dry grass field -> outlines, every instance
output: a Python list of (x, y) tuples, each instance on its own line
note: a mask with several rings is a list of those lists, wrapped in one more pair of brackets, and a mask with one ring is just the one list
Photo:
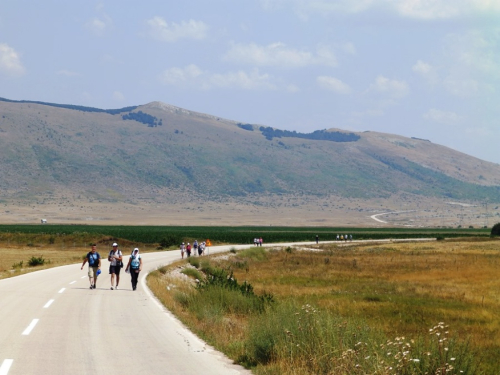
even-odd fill
[[(429, 338), (429, 329), (444, 321), (448, 334), (463, 343), (468, 342), (476, 361), (486, 374), (499, 373), (500, 339), (500, 246), (499, 240), (469, 241), (455, 241), (447, 240), (425, 243), (332, 245), (319, 246), (319, 251), (305, 251), (298, 249), (284, 249), (268, 252), (264, 258), (233, 254), (210, 261), (224, 268), (229, 267), (233, 270), (235, 279), (252, 285), (256, 294), (270, 293), (280, 302), (293, 300), (298, 306), (312, 306), (322, 315), (334, 316), (346, 321), (354, 321), (393, 340), (397, 337), (410, 341)], [(164, 304), (200, 335), (235, 359), (244, 358), (253, 317), (242, 314), (227, 314), (221, 319), (209, 318), (198, 311), (195, 315), (187, 309), (178, 293), (194, 293), (193, 287), (186, 277), (174, 277), (185, 262), (174, 265), (174, 274), (162, 270), (149, 278), (149, 284)], [(292, 365), (288, 358), (276, 358), (269, 363), (253, 368), (256, 374), (313, 374), (314, 371), (297, 370), (298, 360)], [(200, 268), (207, 267), (205, 257)], [(393, 373), (381, 371), (376, 373)]]
[(447, 200), (405, 195), (381, 199), (357, 199), (332, 196), (327, 197), (295, 196), (241, 197), (237, 199), (228, 198), (221, 202), (209, 201), (195, 195), (185, 197), (174, 202), (158, 202), (154, 200), (145, 200), (137, 203), (94, 201), (81, 200), (69, 194), (33, 202), (3, 202), (0, 207), (0, 224), (40, 224), (41, 219), (46, 219), (50, 224), (138, 225), (152, 225), (221, 226), (250, 225), (263, 226), (267, 225), (278, 226), (397, 227), (476, 227), (491, 226), (500, 220), (500, 206), (492, 204), (485, 206), (480, 202), (460, 203)]

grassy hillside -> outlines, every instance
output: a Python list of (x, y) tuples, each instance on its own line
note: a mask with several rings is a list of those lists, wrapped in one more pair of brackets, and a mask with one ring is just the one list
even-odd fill
[(395, 194), (408, 193), (429, 197), (500, 201), (500, 166), (474, 158), (424, 140), (406, 138), (394, 135), (368, 132), (356, 134), (333, 129), (329, 132), (319, 131), (308, 135), (283, 131), (272, 131), (267, 127), (240, 123), (190, 111), (156, 102), (141, 106), (110, 110), (32, 102), (5, 101), (0, 101), (0, 188), (3, 199), (39, 199), (56, 194), (89, 199), (136, 202), (141, 199), (164, 201), (173, 197), (184, 199), (195, 196), (213, 200), (251, 195), (320, 196), (336, 195), (341, 197), (364, 198), (390, 197)]

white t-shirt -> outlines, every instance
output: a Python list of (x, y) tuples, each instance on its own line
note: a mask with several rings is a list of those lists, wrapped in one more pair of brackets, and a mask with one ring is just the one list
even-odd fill
[(115, 255), (122, 256), (121, 250), (117, 249), (116, 252), (112, 250), (109, 254), (109, 255), (111, 258), (110, 265), (112, 266), (116, 266), (118, 261), (116, 258), (114, 258)]

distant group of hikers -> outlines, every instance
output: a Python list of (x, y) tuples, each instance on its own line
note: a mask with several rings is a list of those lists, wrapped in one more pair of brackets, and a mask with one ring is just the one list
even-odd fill
[(191, 254), (200, 256), (205, 255), (205, 251), (209, 251), (209, 247), (211, 244), (210, 240), (207, 239), (206, 241), (200, 243), (199, 244), (197, 240), (194, 241), (192, 245), (191, 245), (188, 241), (187, 246), (183, 241), (180, 246), (181, 256), (182, 260), (183, 259), (185, 254), (190, 258)]
[[(118, 243), (113, 243), (113, 248), (108, 255), (108, 261), (110, 262), (109, 269), (109, 273), (111, 276), (111, 290), (118, 290), (119, 286), (121, 268), (123, 268), (122, 253), (118, 248)], [(96, 281), (101, 272), (101, 257), (97, 250), (97, 244), (91, 244), (91, 251), (86, 256), (82, 264), (81, 269), (83, 270), (84, 265), (88, 262), (89, 266), (88, 273), (90, 285), (90, 289), (96, 289)], [(135, 248), (132, 252), (125, 270), (126, 273), (130, 273), (131, 277), (132, 290), (136, 290), (139, 274), (142, 269), (142, 259), (139, 253), (139, 248)]]

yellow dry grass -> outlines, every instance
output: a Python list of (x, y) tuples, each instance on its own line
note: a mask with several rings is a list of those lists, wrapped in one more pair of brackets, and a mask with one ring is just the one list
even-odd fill
[[(248, 281), (257, 294), (267, 292), (282, 300), (292, 298), (300, 302), (314, 304), (322, 310), (343, 316), (361, 318), (374, 328), (383, 330), (388, 337), (425, 335), (429, 328), (442, 321), (450, 326), (450, 331), (462, 339), (469, 338), (473, 348), (483, 353), (486, 366), (495, 366), (500, 348), (500, 251), (500, 242), (496, 240), (466, 241), (448, 240), (424, 243), (333, 245), (320, 246), (322, 251), (271, 251), (267, 261), (255, 261), (247, 259), (244, 267), (235, 266), (246, 260), (223, 260), (221, 265), (233, 264), (234, 276), (239, 282)], [(170, 291), (165, 288), (163, 283), (157, 280), (153, 290), (171, 310), (203, 336), (217, 339), (223, 331), (225, 340), (234, 340), (235, 345), (245, 334), (246, 323), (244, 317), (226, 317), (226, 322), (210, 323), (198, 321), (179, 305), (173, 297), (176, 292), (186, 291), (190, 284), (177, 285), (178, 277), (162, 276), (171, 286)], [(218, 341), (215, 346), (230, 345)]]

